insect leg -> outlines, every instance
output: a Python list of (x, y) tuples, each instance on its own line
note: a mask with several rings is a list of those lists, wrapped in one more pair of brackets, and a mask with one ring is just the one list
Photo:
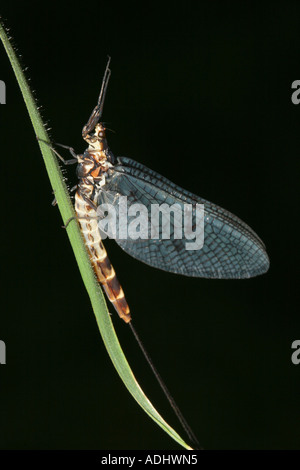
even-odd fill
[[(68, 219), (65, 225), (62, 226), (62, 228), (66, 229), (71, 221), (74, 220), (83, 220), (96, 219), (99, 217), (95, 216), (97, 217), (89, 215), (88, 216), (80, 217), (74, 216)], [(95, 211), (97, 210), (97, 207), (95, 203), (84, 194), (81, 192), (80, 191), (80, 195), (91, 208)], [(73, 189), (77, 187), (76, 185)]]
[(57, 145), (64, 148), (68, 149), (71, 154), (74, 158), (69, 160), (65, 160), (53, 146), (48, 142), (44, 140), (37, 137), (37, 139), (47, 145), (47, 146), (51, 148), (51, 149), (59, 158), (65, 165), (68, 165), (78, 163), (78, 156), (72, 147), (57, 143), (55, 144)]
[[(78, 186), (79, 185), (77, 185), (73, 186), (70, 190), (69, 189), (70, 193), (76, 190)], [(57, 205), (57, 201), (55, 196), (54, 198), (51, 204), (53, 205), (51, 206), (55, 206)], [(55, 191), (52, 191), (52, 194), (55, 194)]]

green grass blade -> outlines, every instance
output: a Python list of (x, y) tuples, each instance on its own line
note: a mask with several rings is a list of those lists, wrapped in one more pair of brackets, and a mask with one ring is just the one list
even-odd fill
[[(74, 219), (67, 227), (67, 233), (75, 255), (83, 281), (89, 295), (101, 335), (112, 362), (126, 387), (145, 412), (168, 434), (184, 448), (191, 449), (177, 433), (166, 422), (156, 410), (141, 389), (132, 372), (120, 345), (107, 309), (102, 291), (95, 277), (81, 234), (78, 224)], [(50, 142), (34, 99), (14, 50), (4, 28), (0, 22), (0, 36), (18, 82), (36, 135), (45, 142)], [(71, 200), (55, 155), (45, 143), (39, 141), (40, 147), (48, 174), (64, 224), (75, 215)]]

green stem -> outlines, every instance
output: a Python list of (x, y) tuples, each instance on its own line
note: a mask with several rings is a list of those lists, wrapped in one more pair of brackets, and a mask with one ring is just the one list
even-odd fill
[[(90, 299), (101, 335), (109, 355), (117, 371), (126, 387), (138, 403), (149, 416), (167, 433), (177, 442), (186, 449), (191, 449), (176, 432), (173, 428), (168, 425), (153, 406), (140, 387), (131, 370), (117, 338), (104, 298), (102, 291), (95, 277), (83, 239), (77, 221), (73, 220), (68, 226), (66, 230), (75, 255), (82, 278)], [(36, 135), (39, 139), (39, 144), (46, 168), (64, 224), (75, 215), (72, 203), (62, 174), (55, 155), (48, 145), (41, 141), (50, 142), (49, 138), (34, 99), (14, 50), (1, 23), (0, 24), (0, 36), (18, 82)]]

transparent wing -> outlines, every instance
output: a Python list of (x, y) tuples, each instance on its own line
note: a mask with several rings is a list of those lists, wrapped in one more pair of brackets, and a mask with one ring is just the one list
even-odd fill
[[(151, 231), (154, 225), (148, 224), (148, 238), (138, 239), (116, 237), (116, 241), (122, 249), (135, 258), (149, 265), (166, 271), (194, 277), (219, 278), (248, 278), (265, 273), (269, 267), (269, 260), (263, 243), (253, 230), (237, 217), (225, 210), (181, 188), (160, 175), (137, 162), (126, 157), (119, 157), (116, 164), (111, 170), (107, 177), (105, 186), (99, 192), (98, 204), (112, 203), (117, 213), (120, 207), (121, 196), (126, 196), (128, 207), (133, 204), (144, 204), (150, 215), (152, 204), (166, 204), (170, 206), (175, 204), (175, 210), (170, 216), (170, 236), (167, 240), (161, 238), (164, 223), (158, 231), (159, 238), (151, 239)], [(175, 228), (176, 221), (187, 203), (195, 208), (196, 204), (204, 204), (204, 243), (201, 249), (187, 249), (192, 240), (185, 237), (179, 238)], [(124, 218), (117, 217), (117, 236), (120, 230), (129, 230), (135, 217), (129, 217), (126, 223)]]

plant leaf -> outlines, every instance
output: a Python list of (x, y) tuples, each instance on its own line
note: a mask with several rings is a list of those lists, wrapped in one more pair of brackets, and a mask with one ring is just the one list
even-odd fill
[[(71, 243), (82, 278), (90, 298), (100, 332), (109, 355), (117, 371), (126, 387), (145, 412), (168, 434), (184, 448), (191, 449), (171, 426), (170, 427), (153, 406), (137, 382), (122, 350), (115, 332), (104, 298), (102, 291), (95, 277), (83, 239), (77, 221), (73, 220), (67, 227), (67, 233)], [(39, 139), (39, 143), (47, 171), (64, 224), (75, 216), (73, 206), (56, 157), (50, 147), (42, 141), (51, 144), (32, 94), (12, 45), (1, 22), (0, 24), (0, 36), (18, 82), (35, 132)]]

